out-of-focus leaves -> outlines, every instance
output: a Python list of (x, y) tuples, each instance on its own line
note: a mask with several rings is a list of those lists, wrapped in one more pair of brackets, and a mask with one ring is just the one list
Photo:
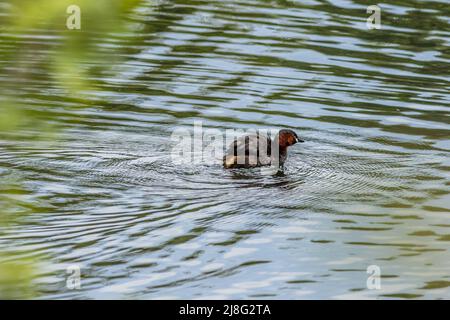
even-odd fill
[[(22, 134), (24, 128), (31, 128), (35, 131), (48, 133), (51, 114), (48, 110), (30, 111), (23, 97), (27, 88), (23, 86), (37, 78), (45, 78), (50, 86), (44, 90), (52, 89), (65, 90), (68, 94), (79, 95), (82, 91), (90, 88), (93, 84), (89, 79), (94, 78), (90, 65), (99, 65), (98, 61), (103, 61), (106, 68), (114, 64), (118, 58), (113, 49), (99, 45), (112, 34), (126, 31), (126, 14), (142, 1), (139, 0), (10, 0), (0, 2), (0, 143), (10, 135)], [(32, 298), (38, 294), (33, 288), (32, 279), (37, 270), (35, 261), (17, 257), (14, 251), (0, 253), (0, 299)], [(25, 196), (26, 191), (19, 181), (13, 182), (0, 179), (0, 238), (9, 226), (18, 223), (25, 217), (40, 210), (29, 202)], [(81, 30), (69, 30), (65, 22), (70, 15), (66, 9), (71, 5), (77, 5), (81, 10)], [(33, 41), (33, 37), (40, 37), (40, 41)], [(36, 139), (35, 134), (25, 139)], [(52, 135), (45, 135), (48, 139)]]
[(8, 261), (9, 255), (4, 253), (0, 253), (0, 299), (23, 299), (32, 298), (36, 295), (32, 283), (36, 268), (34, 262), (27, 259), (19, 259)]
[[(124, 31), (126, 25), (125, 14), (134, 8), (141, 0), (76, 0), (9, 0), (4, 8), (7, 12), (4, 19), (0, 19), (0, 26), (3, 30), (3, 37), (6, 41), (11, 37), (34, 34), (48, 37), (47, 46), (47, 54), (33, 57), (34, 64), (40, 64), (57, 87), (61, 87), (74, 93), (89, 88), (90, 71), (87, 65), (93, 61), (104, 61), (106, 66), (110, 66), (112, 61), (117, 58), (113, 50), (106, 50), (97, 45), (112, 34)], [(37, 45), (29, 42), (23, 43), (17, 42), (14, 49), (3, 54), (3, 61), (9, 74), (13, 68), (12, 82), (17, 81), (26, 76), (29, 57), (33, 52), (35, 48), (42, 52), (42, 40)], [(81, 12), (81, 29), (68, 30), (66, 23), (68, 18), (71, 14), (67, 12), (67, 8), (72, 5), (77, 5)]]

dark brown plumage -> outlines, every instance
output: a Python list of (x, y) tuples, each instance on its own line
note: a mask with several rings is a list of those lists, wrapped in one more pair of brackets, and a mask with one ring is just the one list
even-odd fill
[(247, 135), (239, 138), (230, 144), (226, 154), (223, 159), (223, 166), (226, 168), (248, 168), (273, 165), (283, 166), (287, 156), (287, 148), (299, 142), (303, 142), (294, 131), (287, 129), (283, 129), (276, 135), (273, 141), (270, 138), (263, 134)]

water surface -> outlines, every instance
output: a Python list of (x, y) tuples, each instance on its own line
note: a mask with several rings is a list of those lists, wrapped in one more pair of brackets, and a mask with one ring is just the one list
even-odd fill
[[(38, 209), (19, 224), (4, 228), (0, 247), (16, 250), (19, 257), (47, 256), (37, 280), (41, 298), (105, 298), (172, 299), (209, 298), (227, 299), (420, 298), (433, 299), (450, 298), (450, 196), (449, 57), (450, 21), (447, 1), (397, 1), (382, 6), (382, 30), (367, 30), (367, 0), (323, 1), (147, 1), (127, 17), (135, 32), (98, 39), (101, 46), (121, 48), (124, 60), (96, 78), (99, 88), (86, 91), (83, 97), (72, 97), (48, 79), (41, 57), (50, 54), (59, 39), (46, 29), (35, 29), (21, 35), (2, 35), (1, 52), (14, 52), (18, 42), (34, 48), (25, 65), (3, 65), (10, 71), (24, 67), (29, 75), (18, 94), (29, 112), (51, 114), (48, 123), (61, 129), (55, 142), (28, 138), (40, 133), (33, 125), (0, 140), (0, 178), (7, 180), (20, 178), (26, 191), (23, 196)], [(284, 175), (266, 175), (256, 170), (225, 170), (217, 164), (175, 164), (171, 162), (172, 132), (178, 128), (192, 129), (194, 121), (201, 121), (204, 128), (229, 129), (291, 128), (307, 142), (292, 148)], [(82, 270), (82, 289), (66, 289), (66, 266), (79, 265)], [(381, 268), (381, 290), (367, 290), (367, 269), (371, 264)], [(7, 84), (7, 76), (0, 76), (0, 82)]]

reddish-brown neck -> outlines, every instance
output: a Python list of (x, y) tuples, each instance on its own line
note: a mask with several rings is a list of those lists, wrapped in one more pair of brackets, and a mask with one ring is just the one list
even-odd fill
[(277, 137), (279, 148), (280, 146), (280, 151), (281, 149), (282, 148), (287, 148), (289, 146), (288, 139), (283, 135), (281, 135)]

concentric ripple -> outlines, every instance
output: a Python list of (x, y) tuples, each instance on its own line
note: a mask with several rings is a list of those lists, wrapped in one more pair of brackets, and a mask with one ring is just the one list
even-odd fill
[[(34, 49), (29, 72), (37, 76), (21, 87), (18, 96), (29, 112), (48, 115), (48, 123), (60, 128), (56, 140), (31, 139), (43, 133), (31, 126), (0, 139), (0, 204), (11, 198), (17, 202), (18, 223), (0, 228), (0, 250), (15, 252), (11, 258), (36, 258), (40, 267), (36, 280), (41, 298), (223, 298), (246, 299), (343, 298), (449, 298), (450, 257), (448, 247), (450, 238), (449, 189), (450, 155), (448, 55), (449, 28), (444, 1), (414, 1), (410, 4), (383, 4), (383, 29), (366, 29), (366, 5), (356, 1), (167, 1), (147, 1), (127, 18), (135, 33), (116, 35), (98, 41), (103, 47), (122, 49), (123, 61), (95, 79), (99, 87), (83, 93), (83, 97), (72, 97), (45, 78), (41, 59), (55, 50), (45, 30), (30, 30), (29, 34), (1, 36), (0, 51), (7, 53), (15, 52), (18, 43)], [(206, 130), (291, 128), (306, 141), (291, 148), (283, 174), (258, 169), (226, 170), (218, 163), (173, 163), (171, 133), (182, 127), (190, 132), (199, 121)], [(83, 277), (81, 290), (66, 289), (66, 266), (80, 265)], [(381, 290), (367, 290), (367, 266), (380, 266), (382, 277)], [(0, 74), (1, 85), (9, 80)]]

